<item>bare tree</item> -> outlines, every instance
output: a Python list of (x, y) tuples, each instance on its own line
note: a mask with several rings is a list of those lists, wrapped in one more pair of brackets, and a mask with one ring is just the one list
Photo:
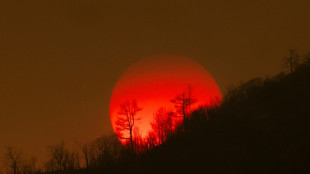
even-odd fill
[[(75, 140), (76, 145), (79, 147), (82, 154), (82, 158), (83, 158), (85, 165), (86, 168), (89, 168), (89, 145), (88, 143), (84, 143), (83, 145), (79, 142)], [(78, 162), (79, 160), (78, 164), (79, 168), (81, 166), (80, 162), (82, 161), (79, 159)], [(79, 154), (77, 157), (77, 158), (80, 158)], [(78, 152), (75, 153), (78, 154)]]
[(139, 127), (135, 127), (133, 131), (133, 138), (134, 148), (134, 152), (137, 154), (141, 153), (145, 151), (145, 143), (143, 138), (142, 137)]
[(165, 116), (164, 123), (165, 127), (164, 131), (167, 138), (174, 132), (176, 124), (176, 120), (175, 119), (176, 117), (174, 112), (167, 110)]
[(63, 167), (65, 171), (66, 170), (72, 171), (80, 168), (80, 157), (78, 152), (74, 151), (72, 152), (66, 152), (65, 155)]
[(64, 167), (65, 161), (65, 157), (66, 153), (68, 153), (66, 149), (64, 147), (64, 141), (61, 141), (60, 143), (53, 146), (49, 146), (49, 150), (51, 159), (49, 160), (53, 161), (50, 163), (55, 163), (56, 167), (57, 172), (58, 171), (62, 171), (65, 170), (65, 165)]
[(21, 159), (22, 153), (21, 149), (20, 151), (13, 149), (15, 148), (9, 147), (8, 147), (5, 153), (4, 157), (5, 163), (10, 169), (13, 173), (13, 174), (17, 174), (19, 172), (21, 165), (22, 160)]
[(150, 151), (152, 149), (157, 145), (157, 137), (154, 131), (152, 131), (148, 133), (148, 135), (145, 140), (145, 149)]
[(289, 68), (291, 73), (295, 72), (299, 65), (299, 56), (296, 50), (292, 49), (288, 52), (290, 52), (290, 55), (287, 57), (285, 57), (281, 60), (283, 60), (285, 66)]
[(193, 97), (192, 92), (193, 89), (191, 85), (189, 85), (182, 93), (178, 94), (175, 98), (170, 101), (175, 104), (176, 112), (178, 114), (177, 117), (181, 117), (184, 119), (188, 118), (191, 112), (191, 106), (198, 101), (197, 100), (197, 99)]
[(154, 115), (154, 119), (151, 123), (152, 128), (157, 137), (158, 143), (158, 144), (162, 144), (167, 138), (167, 137), (171, 135), (175, 126), (175, 122), (174, 121), (175, 115), (173, 112), (169, 111), (163, 107), (161, 107)]
[(87, 145), (88, 144), (84, 144), (82, 147), (83, 157), (85, 161), (86, 168), (89, 168), (89, 149)]
[(27, 160), (23, 160), (21, 164), (20, 171), (19, 173), (22, 174), (32, 174), (33, 173), (31, 169), (31, 167), (28, 161)]
[(165, 117), (164, 109), (162, 106), (154, 115), (154, 119), (152, 123), (151, 121), (151, 126), (154, 131), (156, 135), (157, 136), (158, 144), (162, 144), (164, 140), (164, 115)]
[(22, 160), (20, 170), (20, 172), (18, 173), (23, 174), (33, 174), (37, 172), (36, 165), (37, 158), (35, 157), (31, 157), (30, 159), (26, 159)]
[(44, 164), (45, 168), (47, 172), (64, 171), (75, 170), (80, 168), (80, 157), (78, 152), (70, 152), (65, 148), (64, 143), (62, 140), (60, 143), (55, 145), (51, 146), (48, 147), (50, 157), (49, 161)]
[(52, 158), (46, 162), (44, 162), (45, 173), (46, 172), (56, 172), (57, 170), (57, 166), (56, 161)]
[(141, 111), (143, 109), (139, 107), (135, 99), (130, 102), (130, 101), (125, 102), (120, 105), (120, 109), (118, 113), (118, 116), (116, 122), (116, 133), (118, 137), (125, 140), (129, 140), (130, 146), (130, 147), (134, 152), (133, 134), (133, 130), (135, 123), (135, 121), (141, 119), (136, 117), (137, 112)]
[(121, 153), (123, 147), (115, 135), (114, 133), (113, 135), (109, 135), (103, 136), (97, 139), (88, 145), (87, 149), (88, 155), (88, 162), (89, 167), (97, 167), (108, 166), (112, 164), (117, 162), (121, 157)]

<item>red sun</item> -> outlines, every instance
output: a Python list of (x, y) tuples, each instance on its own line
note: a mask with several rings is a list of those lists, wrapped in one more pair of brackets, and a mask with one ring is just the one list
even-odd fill
[[(127, 101), (135, 100), (138, 106), (142, 108), (142, 110), (136, 113), (136, 118), (141, 118), (135, 121), (134, 126), (138, 128), (143, 139), (153, 130), (151, 124), (154, 119), (154, 115), (158, 110), (159, 108), (164, 107), (170, 110), (175, 111), (175, 105), (170, 101), (181, 93), (191, 84), (192, 90), (192, 95), (197, 101), (192, 106), (192, 110), (202, 105), (210, 105), (213, 100), (216, 99), (221, 100), (222, 98), (220, 90), (217, 84), (213, 78), (204, 67), (190, 59), (181, 56), (171, 55), (161, 55), (143, 59), (129, 67), (122, 75), (117, 82), (113, 90), (110, 102), (110, 117), (113, 128), (116, 133), (117, 127), (116, 123), (120, 113), (119, 113), (121, 104)], [(123, 132), (124, 136), (128, 136), (128, 133)]]

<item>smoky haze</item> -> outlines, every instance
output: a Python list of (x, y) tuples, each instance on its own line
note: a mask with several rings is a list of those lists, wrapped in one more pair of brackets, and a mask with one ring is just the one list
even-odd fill
[(258, 76), (274, 75), (282, 70), (281, 58), (287, 55), (290, 48), (294, 48), (303, 53), (309, 49), (305, 46), (310, 45), (309, 1), (304, 0), (294, 1), (285, 0), (267, 1), (231, 1), (221, 2), (191, 1), (125, 1), (121, 2), (89, 1), (29, 1), (13, 2), (4, 0), (0, 2), (0, 146), (0, 155), (7, 146), (14, 146), (41, 159), (46, 155), (46, 147), (62, 140), (72, 143), (76, 140), (85, 142), (112, 131), (109, 116), (109, 102), (112, 89), (122, 72), (133, 63), (142, 58), (157, 54), (165, 53), (182, 55), (193, 59), (205, 67), (213, 76), (224, 94), (227, 86)]

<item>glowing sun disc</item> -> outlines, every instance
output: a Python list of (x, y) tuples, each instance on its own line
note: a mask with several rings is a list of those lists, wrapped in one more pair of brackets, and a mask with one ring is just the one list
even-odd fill
[(143, 138), (147, 136), (152, 129), (150, 124), (153, 120), (154, 113), (161, 107), (164, 107), (175, 111), (174, 104), (170, 101), (177, 95), (186, 89), (190, 84), (192, 87), (192, 94), (198, 101), (191, 107), (194, 109), (201, 105), (208, 105), (216, 98), (220, 100), (222, 99), (220, 90), (217, 84), (213, 78), (204, 67), (192, 60), (185, 57), (174, 55), (158, 55), (144, 59), (143, 59), (130, 66), (121, 76), (118, 80), (113, 90), (110, 102), (110, 118), (114, 131), (116, 131), (116, 122), (120, 106), (123, 102), (135, 99), (138, 105), (142, 110), (137, 113), (136, 117), (142, 119), (135, 121), (135, 127), (138, 127)]

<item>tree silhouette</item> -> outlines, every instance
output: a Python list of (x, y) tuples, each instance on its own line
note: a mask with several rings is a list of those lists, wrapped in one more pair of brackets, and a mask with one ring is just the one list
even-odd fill
[(134, 127), (133, 131), (133, 135), (134, 151), (137, 155), (138, 154), (145, 151), (145, 143), (143, 138), (142, 137), (139, 127)]
[(86, 168), (89, 168), (89, 150), (87, 144), (85, 144), (80, 148), (82, 149), (83, 157), (85, 161)]
[(22, 160), (21, 162), (22, 151), (18, 151), (11, 147), (8, 147), (5, 154), (4, 159), (7, 166), (12, 170), (13, 174), (17, 174), (19, 170)]
[(282, 60), (284, 61), (284, 65), (288, 67), (289, 68), (291, 73), (295, 72), (299, 65), (299, 56), (296, 50), (292, 49), (289, 51), (290, 53), (289, 57), (284, 57)]
[(197, 99), (193, 97), (192, 92), (193, 89), (191, 85), (188, 85), (188, 86), (182, 93), (178, 94), (175, 98), (170, 101), (175, 104), (176, 112), (178, 115), (175, 116), (180, 117), (181, 117), (184, 119), (188, 118), (191, 112), (191, 106), (198, 101), (197, 100)]
[(154, 119), (151, 123), (152, 128), (156, 136), (157, 136), (158, 144), (162, 144), (173, 131), (174, 127), (174, 118), (175, 114), (172, 112), (167, 111), (164, 107), (161, 107), (154, 115)]
[(157, 143), (157, 137), (154, 131), (150, 131), (152, 132), (149, 132), (147, 137), (145, 139), (145, 149), (149, 151), (155, 147)]
[[(141, 119), (136, 117), (137, 112), (141, 111), (143, 109), (139, 107), (135, 99), (130, 102), (131, 101), (127, 101), (123, 103), (120, 105), (120, 109), (118, 113), (117, 119), (115, 123), (116, 123), (116, 134), (120, 139), (129, 140), (130, 146), (133, 152), (134, 150), (133, 134), (133, 130), (135, 123), (135, 121)], [(126, 135), (124, 135), (124, 131)]]
[(50, 155), (50, 158), (48, 162), (46, 163), (45, 164), (46, 171), (50, 172), (61, 171), (65, 171), (79, 169), (80, 167), (80, 159), (78, 153), (73, 152), (69, 152), (69, 150), (64, 147), (64, 143), (62, 140), (60, 143), (55, 145), (51, 146), (48, 147)]
[(30, 166), (33, 173), (37, 172), (36, 171), (36, 168), (37, 158), (33, 156), (30, 158)]
[(90, 143), (88, 147), (84, 146), (84, 150), (87, 147), (88, 164), (90, 168), (103, 167), (110, 166), (114, 163), (119, 160), (120, 156), (121, 156), (122, 146), (115, 135), (115, 134), (111, 135), (108, 135), (98, 138), (91, 143)]
[(65, 169), (64, 165), (65, 161), (65, 157), (66, 153), (68, 153), (66, 149), (64, 147), (64, 143), (62, 140), (61, 143), (54, 146), (49, 146), (49, 148), (51, 159), (50, 158), (51, 163), (55, 164), (55, 166), (52, 166), (53, 170), (59, 171), (63, 171)]
[(36, 166), (37, 158), (32, 156), (29, 160), (26, 159), (21, 162), (20, 169), (19, 173), (24, 174), (33, 174), (39, 171), (36, 171)]

